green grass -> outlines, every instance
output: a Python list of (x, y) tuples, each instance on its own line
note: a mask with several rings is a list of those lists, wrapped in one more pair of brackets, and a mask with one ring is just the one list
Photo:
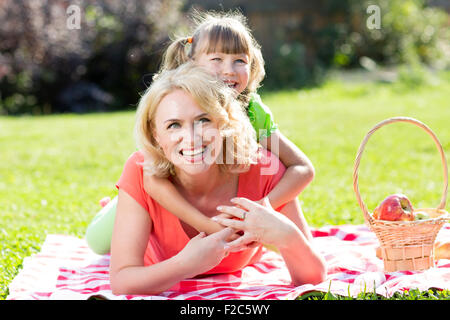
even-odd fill
[[(121, 112), (108, 114), (72, 115), (60, 115), (41, 117), (0, 118), (0, 299), (5, 299), (8, 294), (8, 286), (21, 268), (24, 258), (38, 252), (47, 234), (59, 233), (83, 237), (86, 227), (99, 208), (98, 200), (105, 196), (114, 196), (116, 192), (114, 185), (120, 175), (124, 162), (135, 149), (132, 133), (134, 112)], [(314, 164), (316, 171), (316, 178), (300, 197), (305, 215), (310, 225), (317, 227), (329, 224), (360, 224), (364, 221), (352, 188), (352, 173), (356, 152), (367, 131), (380, 121), (393, 116), (407, 116), (417, 118), (430, 126), (439, 138), (447, 155), (450, 154), (450, 107), (448, 97), (450, 90), (450, 77), (448, 73), (441, 76), (439, 83), (408, 89), (398, 84), (329, 82), (319, 88), (297, 91), (285, 91), (263, 94), (263, 100), (272, 110), (281, 130), (307, 154)], [(364, 201), (371, 211), (386, 195), (399, 191), (407, 194), (416, 207), (432, 207), (437, 205), (442, 195), (442, 165), (436, 148), (430, 137), (421, 129), (410, 124), (399, 123), (383, 127), (373, 135), (364, 151), (359, 172), (359, 186)], [(449, 299), (448, 292), (428, 292), (401, 294), (394, 298), (403, 299), (420, 298), (427, 299)], [(320, 293), (308, 297), (312, 299), (340, 298)], [(376, 298), (368, 294), (360, 299)]]
[[(447, 73), (447, 77), (443, 76), (439, 85), (422, 87), (408, 90), (399, 85), (375, 83), (365, 83), (357, 84), (332, 81), (317, 89), (268, 94), (262, 98), (271, 108), (281, 130), (308, 155), (315, 167), (316, 178), (300, 197), (306, 217), (312, 226), (321, 226), (327, 224), (363, 223), (363, 215), (357, 203), (353, 189), (353, 171), (355, 159), (359, 146), (369, 130), (377, 123), (390, 117), (403, 116), (413, 117), (427, 124), (438, 137), (446, 154), (450, 154), (450, 103), (447, 96), (450, 88), (450, 80)], [(438, 151), (432, 139), (420, 127), (407, 123), (394, 123), (383, 127), (373, 134), (365, 147), (358, 172), (360, 195), (370, 211), (387, 195), (397, 192), (403, 192), (408, 196), (416, 207), (434, 207), (440, 202), (443, 188), (443, 168)]]
[(442, 290), (430, 289), (425, 291), (421, 291), (416, 289), (412, 289), (402, 292), (394, 293), (392, 297), (387, 298), (383, 296), (377, 294), (373, 292), (363, 292), (358, 294), (355, 298), (351, 297), (335, 295), (329, 292), (321, 292), (315, 291), (307, 293), (297, 298), (297, 300), (363, 300), (450, 300), (450, 291), (446, 290)]

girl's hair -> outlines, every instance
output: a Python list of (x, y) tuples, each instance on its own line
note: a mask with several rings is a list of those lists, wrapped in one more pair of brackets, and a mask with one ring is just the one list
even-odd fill
[(174, 166), (167, 158), (154, 137), (156, 111), (163, 98), (168, 94), (176, 90), (182, 90), (192, 96), (202, 110), (209, 114), (218, 123), (218, 130), (223, 138), (223, 158), (229, 161), (220, 161), (219, 166), (221, 170), (231, 172), (242, 172), (247, 170), (250, 165), (256, 163), (259, 157), (258, 146), (256, 142), (256, 134), (248, 119), (241, 105), (233, 96), (233, 91), (208, 71), (201, 67), (197, 66), (192, 62), (188, 62), (175, 69), (163, 71), (152, 83), (140, 99), (136, 113), (135, 136), (138, 148), (144, 155), (144, 173), (155, 175), (159, 177), (167, 177), (174, 174)]
[(210, 11), (201, 13), (197, 11), (193, 13), (194, 29), (190, 36), (181, 37), (173, 41), (165, 52), (160, 70), (171, 70), (190, 60), (194, 59), (197, 54), (202, 53), (210, 53), (219, 52), (229, 54), (237, 54), (244, 53), (249, 56), (250, 70), (249, 81), (246, 89), (240, 94), (239, 99), (248, 103), (249, 94), (256, 91), (265, 75), (264, 62), (259, 44), (257, 42), (252, 35), (247, 23), (246, 19), (239, 11), (219, 12)]

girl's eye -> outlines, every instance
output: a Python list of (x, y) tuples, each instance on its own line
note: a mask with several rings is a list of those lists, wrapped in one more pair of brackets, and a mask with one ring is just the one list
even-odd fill
[(219, 57), (214, 57), (210, 60), (215, 61), (221, 61), (221, 58)]
[(247, 62), (243, 59), (237, 59), (236, 62), (239, 63), (243, 64), (247, 64)]

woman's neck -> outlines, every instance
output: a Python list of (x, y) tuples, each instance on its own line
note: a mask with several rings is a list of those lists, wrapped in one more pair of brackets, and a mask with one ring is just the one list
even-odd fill
[(178, 191), (187, 201), (203, 214), (206, 216), (211, 217), (218, 214), (217, 209), (217, 205), (232, 205), (230, 199), (237, 196), (239, 185), (239, 175), (225, 172), (218, 170), (212, 170), (212, 171), (200, 174), (201, 175), (188, 175), (182, 172), (178, 173), (172, 180)]
[(213, 193), (218, 188), (224, 184), (224, 180), (227, 174), (221, 171), (217, 165), (213, 165), (206, 171), (202, 173), (194, 175), (189, 174), (183, 171), (175, 169), (174, 183), (186, 193), (192, 196), (200, 195), (205, 195)]

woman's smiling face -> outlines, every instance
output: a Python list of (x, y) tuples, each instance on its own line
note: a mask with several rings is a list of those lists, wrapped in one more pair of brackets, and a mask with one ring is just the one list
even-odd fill
[(166, 157), (175, 167), (192, 175), (202, 173), (209, 169), (216, 160), (222, 149), (222, 138), (218, 129), (217, 122), (207, 113), (200, 107), (190, 94), (180, 89), (173, 91), (165, 96), (158, 105), (154, 118), (155, 129), (153, 133), (156, 140), (163, 151)]

